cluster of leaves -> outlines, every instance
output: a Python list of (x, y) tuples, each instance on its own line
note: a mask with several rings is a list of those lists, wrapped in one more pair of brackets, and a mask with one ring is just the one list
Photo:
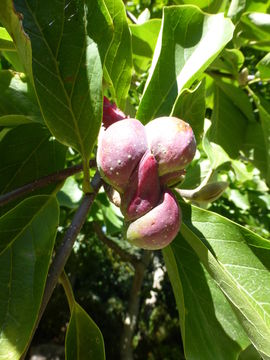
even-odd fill
[[(79, 264), (84, 255), (86, 235), (93, 234), (91, 225), (93, 221), (102, 223), (104, 232), (119, 243), (122, 221), (117, 212), (100, 192), (88, 213), (98, 187), (89, 184), (95, 169), (89, 169), (89, 162), (95, 155), (95, 146), (101, 123), (103, 93), (111, 97), (120, 108), (145, 124), (152, 119), (164, 115), (175, 115), (191, 124), (197, 140), (198, 150), (179, 192), (196, 187), (204, 180), (217, 185), (226, 180), (229, 185), (221, 200), (211, 205), (211, 195), (199, 191), (189, 204), (179, 197), (183, 211), (183, 222), (177, 238), (162, 253), (173, 289), (179, 315), (182, 340), (186, 359), (248, 359), (247, 351), (252, 351), (254, 358), (270, 359), (270, 264), (269, 219), (270, 197), (270, 95), (267, 83), (270, 79), (270, 7), (267, 1), (237, 0), (210, 1), (134, 2), (127, 4), (129, 20), (122, 0), (77, 1), (71, 0), (67, 2), (20, 0), (3, 0), (0, 4), (0, 42), (1, 58), (0, 81), (0, 195), (0, 280), (0, 344), (0, 357), (16, 359), (24, 357), (43, 309), (44, 297), (52, 280), (48, 273), (61, 253), (63, 240), (80, 231), (76, 223), (68, 226), (74, 213), (85, 225), (75, 245), (75, 255)], [(62, 272), (66, 259), (57, 270), (66, 293), (71, 313), (66, 336), (66, 358), (104, 359), (105, 353), (101, 331), (75, 299), (67, 277)], [(48, 182), (41, 188), (35, 187), (40, 178), (81, 163), (83, 175), (77, 174), (66, 181)], [(14, 199), (9, 193), (31, 182), (33, 192)], [(138, 252), (120, 241), (122, 247), (134, 256)], [(87, 201), (84, 218), (80, 211)], [(118, 267), (119, 276), (126, 276)], [(130, 276), (123, 282), (129, 284)]]

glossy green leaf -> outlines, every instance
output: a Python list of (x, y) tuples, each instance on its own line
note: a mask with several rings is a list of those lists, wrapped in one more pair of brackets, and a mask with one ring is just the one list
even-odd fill
[(239, 225), (217, 214), (184, 204), (180, 204), (183, 210), (183, 223), (180, 231), (184, 239), (191, 247), (216, 283), (233, 305), (239, 319), (249, 338), (264, 359), (270, 358), (270, 268), (270, 242)]
[(0, 50), (3, 51), (7, 50), (12, 51), (10, 50), (16, 51), (15, 48), (13, 41), (6, 29), (2, 27), (0, 27)]
[[(41, 177), (57, 171), (64, 168), (66, 151), (66, 147), (54, 140), (48, 130), (42, 127), (38, 124), (28, 124), (19, 126), (11, 130), (1, 139), (0, 144), (1, 161), (0, 164), (0, 194), (6, 193)], [(54, 184), (39, 190), (39, 192), (50, 193), (57, 188), (60, 184)], [(0, 208), (2, 214), (4, 209)]]
[(141, 72), (145, 72), (150, 66), (157, 40), (161, 25), (161, 19), (152, 19), (141, 24), (133, 24), (129, 25), (132, 35), (132, 43), (133, 61), (136, 71)]
[(260, 78), (263, 80), (269, 80), (270, 78), (270, 53), (269, 53), (264, 57), (262, 58), (256, 66), (258, 69), (260, 73)]
[(25, 78), (17, 73), (8, 70), (0, 71), (0, 94), (1, 92), (0, 101), (0, 126), (11, 126), (18, 125), (24, 123), (31, 123), (36, 122), (43, 123), (43, 119), (34, 95), (33, 95)]
[(111, 20), (108, 12), (102, 0), (80, 2), (72, 0), (67, 3), (52, 0), (44, 2), (38, 2), (33, 1), (15, 1), (15, 9), (23, 14), (23, 22), (24, 30), (31, 40), (33, 61), (33, 72), (35, 87), (41, 109), (46, 123), (52, 133), (60, 142), (73, 147), (79, 151), (85, 160), (89, 159), (94, 144), (100, 127), (102, 112), (102, 69), (106, 53), (111, 40)]
[(202, 13), (197, 7), (191, 6), (172, 6), (163, 8), (163, 14), (162, 25), (155, 51), (151, 68), (137, 114), (137, 118), (145, 123), (156, 117), (170, 114), (173, 105), (177, 97), (184, 88), (188, 88), (202, 73), (215, 58), (231, 38), (233, 31), (233, 25), (229, 19), (225, 19), (223, 14), (211, 15)]
[(32, 82), (32, 53), (30, 39), (23, 30), (21, 20), (22, 20), (22, 16), (20, 12), (16, 12), (14, 8), (14, 2), (11, 0), (1, 0), (0, 5), (0, 22), (6, 29), (12, 38), (21, 61), (26, 73), (30, 78)]
[(6, 215), (0, 218), (1, 250), (3, 250), (0, 255), (0, 330), (0, 357), (2, 360), (19, 359), (24, 351), (34, 327), (38, 314), (44, 288), (58, 224), (59, 209), (55, 197), (51, 196), (36, 196), (26, 200), (6, 214)]
[(206, 272), (197, 255), (187, 243), (180, 233), (170, 246), (166, 247), (163, 251), (166, 266), (173, 288), (179, 313), (182, 338), (184, 347), (185, 357), (188, 360), (192, 359), (209, 360), (231, 360), (236, 359), (238, 354), (250, 343), (245, 333), (225, 296)]
[(115, 100), (119, 107), (124, 110), (126, 99), (130, 85), (132, 72), (132, 60), (131, 37), (127, 21), (124, 3), (120, 0), (105, 0), (105, 3), (112, 19), (114, 28), (114, 37), (106, 57), (105, 66), (110, 79)]
[(173, 108), (172, 115), (184, 120), (191, 125), (197, 141), (199, 143), (200, 138), (203, 132), (203, 128), (205, 115), (205, 80), (203, 80), (195, 89), (189, 90), (188, 89), (184, 90), (178, 98)]
[(70, 320), (67, 331), (65, 349), (66, 347), (66, 360), (105, 360), (105, 355), (104, 344), (102, 335), (99, 329), (92, 319), (88, 315), (77, 303), (74, 303)]

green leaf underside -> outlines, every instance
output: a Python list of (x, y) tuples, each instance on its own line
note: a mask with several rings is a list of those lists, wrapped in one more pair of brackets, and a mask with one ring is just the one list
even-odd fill
[(92, 319), (88, 315), (75, 301), (73, 308), (70, 321), (68, 327), (67, 331), (65, 344), (66, 352), (66, 360), (105, 360), (105, 354), (103, 338), (101, 333), (99, 329)]
[(209, 15), (202, 13), (197, 7), (189, 6), (173, 6), (169, 7), (164, 7), (162, 25), (155, 51), (150, 72), (144, 91), (136, 117), (145, 123), (156, 117), (170, 114), (173, 105), (177, 97), (185, 87), (187, 88), (196, 80), (219, 53), (231, 38), (233, 31), (233, 26), (230, 20), (224, 18), (223, 14)]
[(113, 90), (116, 102), (120, 108), (124, 109), (126, 99), (130, 85), (132, 72), (132, 59), (131, 40), (131, 36), (128, 25), (126, 15), (125, 7), (122, 0), (104, 0), (113, 22), (114, 28), (114, 37), (106, 57), (105, 65), (113, 86)]
[[(26, 200), (6, 214), (6, 215), (0, 218), (0, 229), (1, 247), (8, 245), (0, 255), (0, 345), (0, 358), (4, 360), (7, 359), (19, 359), (21, 355), (24, 351), (34, 327), (40, 305), (55, 238), (56, 231), (58, 224), (59, 211), (57, 202), (54, 196), (36, 196)], [(14, 223), (19, 225), (14, 229)]]
[(72, 0), (67, 3), (63, 1), (36, 2), (31, 0), (15, 1), (16, 10), (24, 14), (23, 25), (25, 31), (31, 39), (33, 63), (33, 72), (36, 91), (41, 109), (46, 123), (54, 135), (60, 142), (73, 147), (81, 153), (84, 159), (89, 158), (100, 127), (102, 111), (102, 68), (107, 49), (111, 40), (111, 20), (102, 0), (91, 2), (90, 0), (83, 2)]
[(198, 257), (187, 243), (183, 237), (179, 234), (172, 244), (163, 250), (164, 258), (177, 302), (180, 320), (181, 332), (183, 340), (186, 359), (214, 360), (217, 359), (231, 360), (236, 359), (241, 350), (245, 348), (250, 342), (238, 321), (230, 305), (221, 291), (206, 272)]
[(185, 240), (193, 249), (206, 269), (217, 284), (234, 306), (238, 317), (249, 338), (264, 359), (270, 359), (270, 273), (269, 275), (270, 261), (269, 253), (270, 247), (270, 242), (223, 217), (214, 213), (181, 203), (183, 210), (183, 223), (181, 229), (181, 233)]

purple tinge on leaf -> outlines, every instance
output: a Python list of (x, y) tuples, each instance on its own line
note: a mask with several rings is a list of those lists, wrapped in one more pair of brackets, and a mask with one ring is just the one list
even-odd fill
[(102, 120), (104, 128), (106, 129), (111, 125), (116, 122), (124, 119), (128, 117), (118, 108), (117, 108), (116, 104), (111, 104), (111, 103), (104, 95), (103, 102), (103, 120)]
[(165, 190), (163, 194), (160, 202), (157, 206), (141, 217), (128, 225), (126, 236), (128, 241), (134, 245), (144, 249), (154, 250), (163, 248), (170, 244), (177, 234), (179, 230), (181, 221), (181, 211), (176, 199), (170, 190)]
[(196, 151), (196, 141), (192, 129), (189, 124), (180, 119), (173, 117), (160, 117), (149, 122), (145, 127), (150, 149), (157, 161), (159, 166), (159, 175), (162, 176), (162, 175), (178, 171), (186, 167), (193, 158)]
[(158, 204), (161, 194), (160, 184), (159, 180), (158, 171), (158, 165), (154, 157), (148, 149), (142, 158), (139, 163), (136, 169), (132, 175), (126, 189), (121, 198), (121, 210), (127, 221), (136, 219), (140, 217), (149, 211)]
[(98, 142), (97, 159), (97, 164), (101, 174), (105, 181), (110, 184), (122, 194), (129, 182), (130, 177), (147, 149), (147, 140), (144, 126), (137, 120), (129, 118), (115, 123), (110, 126), (105, 130), (101, 131)]

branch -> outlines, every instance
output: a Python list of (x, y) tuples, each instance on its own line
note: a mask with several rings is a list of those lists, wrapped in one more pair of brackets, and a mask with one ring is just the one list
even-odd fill
[[(89, 193), (85, 195), (79, 207), (74, 216), (70, 225), (65, 234), (62, 242), (55, 256), (52, 261), (49, 271), (45, 288), (41, 305), (38, 317), (35, 326), (37, 328), (43, 314), (59, 278), (70, 255), (76, 238), (80, 231), (86, 219), (89, 210), (93, 202), (98, 191), (102, 184), (102, 181), (98, 172), (97, 171), (91, 183), (95, 193)], [(28, 346), (24, 354), (21, 359), (24, 359), (25, 357), (33, 337), (35, 331), (33, 331), (32, 336), (29, 340)]]
[[(36, 190), (44, 187), (52, 183), (59, 182), (64, 180), (68, 177), (73, 175), (78, 172), (82, 171), (82, 165), (75, 165), (75, 166), (61, 170), (55, 173), (45, 176), (25, 185), (0, 196), (0, 207), (20, 197)], [(90, 167), (96, 164), (95, 160), (90, 160)]]
[(100, 226), (97, 222), (94, 222), (93, 225), (95, 231), (100, 241), (101, 241), (109, 247), (116, 253), (125, 261), (130, 262), (136, 269), (136, 267), (140, 261), (136, 256), (129, 253), (124, 250), (119, 246), (112, 240), (107, 237), (106, 236), (103, 232)]

